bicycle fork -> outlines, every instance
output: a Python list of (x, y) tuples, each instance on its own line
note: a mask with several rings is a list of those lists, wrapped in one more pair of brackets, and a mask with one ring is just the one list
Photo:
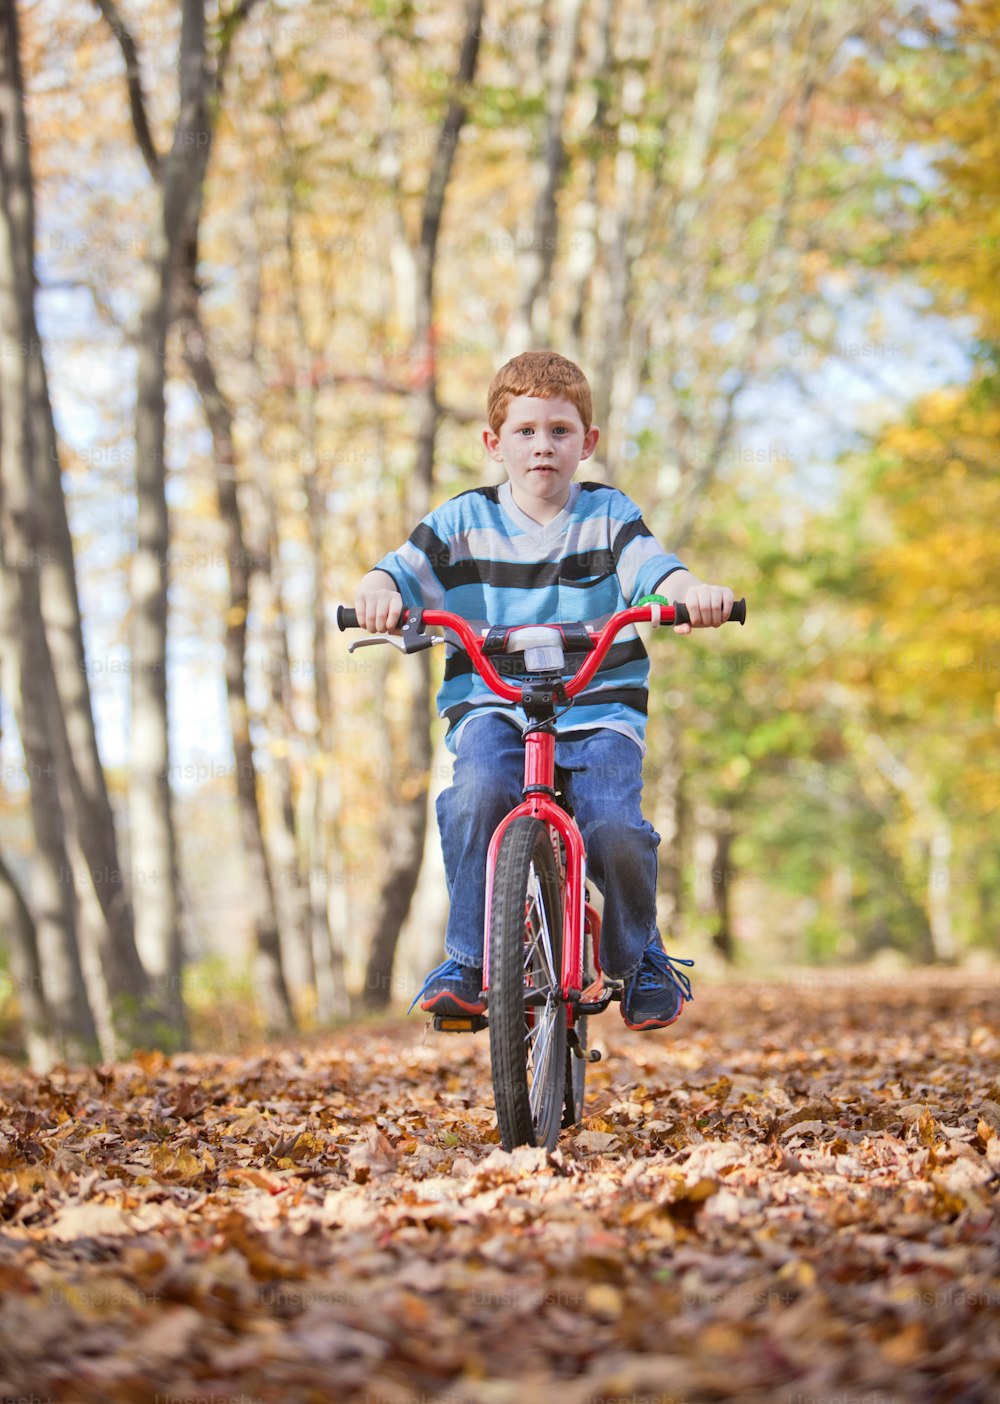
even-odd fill
[[(559, 995), (565, 1005), (570, 1045), (575, 1056), (598, 1062), (600, 1052), (583, 1048), (573, 1029), (577, 1015), (601, 1013), (618, 993), (617, 982), (605, 982), (600, 970), (598, 944), (594, 938), (601, 920), (586, 901), (586, 854), (580, 830), (570, 814), (555, 799), (555, 732), (545, 727), (529, 730), (524, 738), (525, 750), (523, 801), (505, 816), (494, 832), (488, 851), (485, 912), (483, 990), (489, 999), (489, 926), (497, 857), (506, 830), (515, 819), (526, 815), (547, 825), (557, 861), (564, 871), (562, 964)], [(583, 1001), (585, 940), (590, 939), (596, 977), (586, 992), (595, 996)]]

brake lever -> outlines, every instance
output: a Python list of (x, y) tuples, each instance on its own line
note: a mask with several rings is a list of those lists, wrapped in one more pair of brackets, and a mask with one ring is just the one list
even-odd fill
[(360, 648), (385, 644), (391, 645), (401, 652), (405, 652), (405, 646), (400, 638), (391, 636), (387, 634), (383, 634), (353, 641), (348, 648), (348, 652), (352, 653)]
[(387, 644), (405, 654), (410, 653), (434, 646), (445, 642), (444, 636), (434, 635), (425, 635), (418, 640), (406, 640), (400, 636), (382, 634), (356, 640), (348, 646), (348, 652), (353, 653), (357, 648)]

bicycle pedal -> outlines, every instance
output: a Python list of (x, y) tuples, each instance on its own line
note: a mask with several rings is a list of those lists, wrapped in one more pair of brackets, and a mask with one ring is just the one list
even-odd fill
[(612, 1001), (621, 1001), (624, 991), (624, 981), (608, 977), (602, 975), (584, 991), (575, 1006), (576, 1016), (596, 1015), (603, 1012)]
[(477, 1032), (489, 1026), (485, 1016), (478, 1015), (462, 1016), (453, 1016), (435, 1015), (433, 1021), (434, 1031), (459, 1033), (466, 1032)]

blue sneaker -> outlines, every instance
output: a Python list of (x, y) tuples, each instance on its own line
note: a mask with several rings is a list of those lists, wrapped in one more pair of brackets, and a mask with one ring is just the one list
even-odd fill
[(481, 1015), (485, 1012), (486, 1004), (482, 994), (482, 970), (477, 967), (464, 966), (449, 957), (431, 972), (409, 1008), (408, 1013), (419, 1003), (421, 1009), (437, 1016), (454, 1017)]
[(621, 1013), (626, 1025), (632, 1030), (645, 1030), (669, 1026), (680, 1016), (685, 1002), (693, 999), (689, 978), (674, 966), (692, 966), (695, 961), (669, 957), (657, 940), (647, 947), (639, 965), (629, 980), (621, 1002)]

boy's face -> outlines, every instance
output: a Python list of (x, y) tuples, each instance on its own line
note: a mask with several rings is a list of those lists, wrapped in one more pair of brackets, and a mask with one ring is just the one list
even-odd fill
[(566, 505), (573, 476), (580, 462), (591, 456), (599, 438), (599, 430), (593, 426), (585, 432), (576, 405), (570, 399), (517, 396), (509, 401), (506, 417), (497, 435), (490, 428), (483, 432), (483, 440), (490, 457), (504, 465), (510, 479), (512, 495), (517, 506), (541, 525), (551, 521)]

